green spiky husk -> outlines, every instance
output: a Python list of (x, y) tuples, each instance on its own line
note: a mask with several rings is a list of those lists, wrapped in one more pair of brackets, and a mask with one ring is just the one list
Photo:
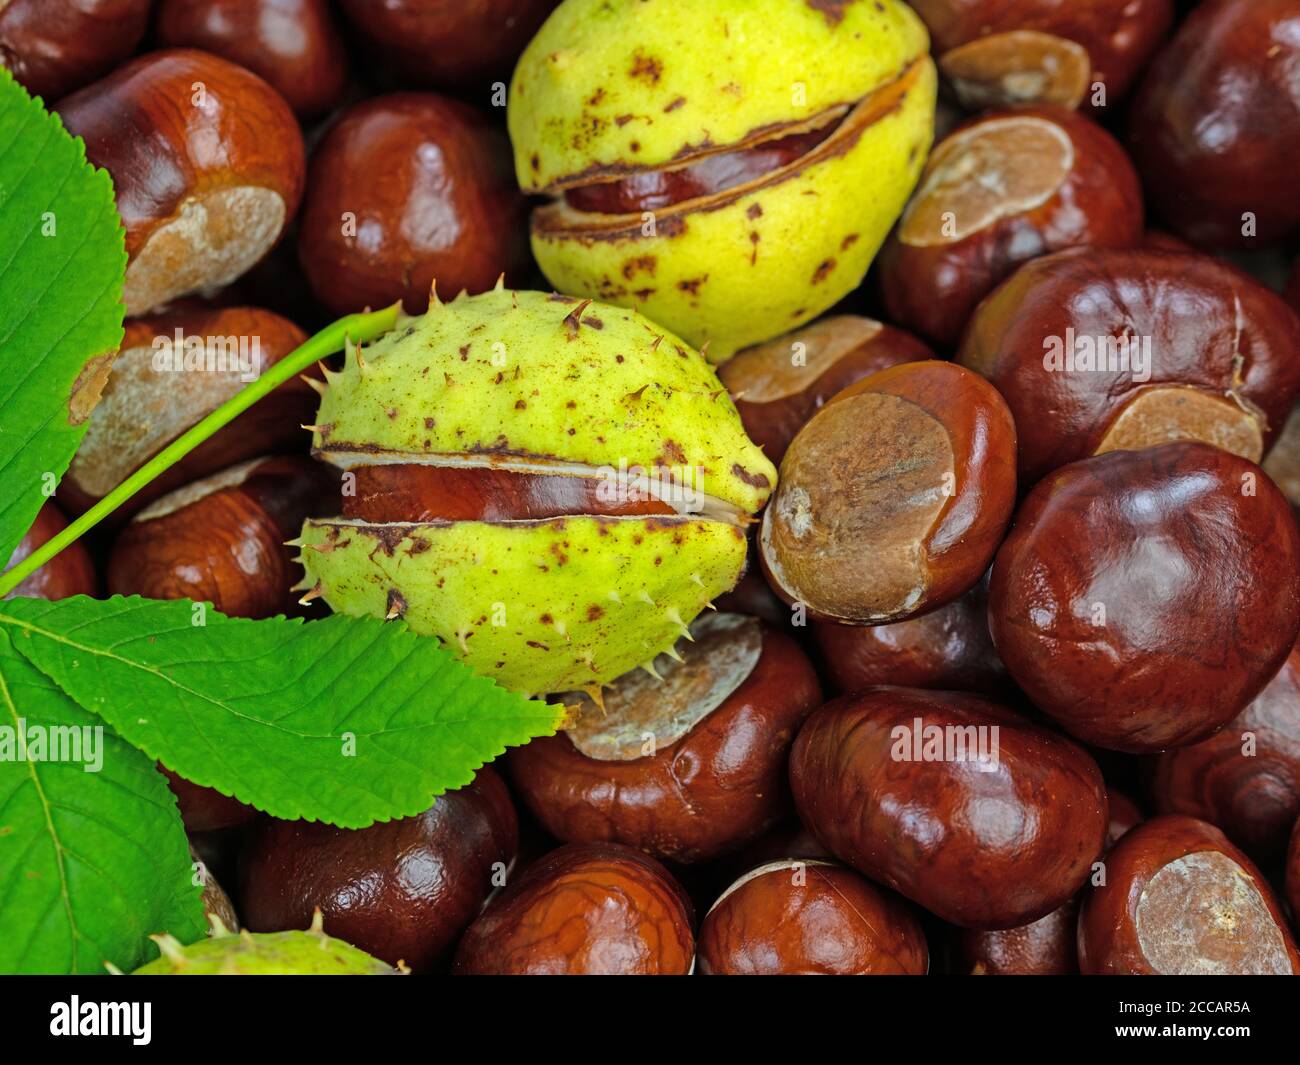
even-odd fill
[(289, 931), (274, 933), (241, 933), (215, 936), (184, 946), (168, 938), (158, 937), (163, 956), (133, 971), (133, 975), (376, 975), (393, 974), (398, 970), (347, 943), (315, 931)]
[(450, 522), (404, 525), (370, 525), (354, 522), (307, 521), (303, 531), (303, 560), (308, 576), (335, 609), (353, 615), (401, 616), (416, 632), (436, 636), (479, 672), (495, 677), (502, 685), (530, 694), (565, 691), (602, 684), (650, 660), (673, 644), (687, 625), (713, 598), (736, 585), (745, 564), (746, 540), (740, 527), (722, 522), (687, 518), (574, 518), (526, 522)]

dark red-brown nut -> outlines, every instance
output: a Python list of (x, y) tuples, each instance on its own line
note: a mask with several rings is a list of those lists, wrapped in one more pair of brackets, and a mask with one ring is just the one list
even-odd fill
[(890, 886), (944, 920), (963, 927), (1008, 928), (1039, 919), (1064, 903), (1083, 883), (1104, 845), (1107, 822), (1106, 789), (1093, 758), (1069, 740), (1032, 724), (992, 701), (968, 694), (881, 687), (835, 699), (808, 718), (791, 752), (791, 783), (801, 819), (834, 854), (874, 880)]
[(258, 813), (255, 808), (212, 788), (197, 785), (160, 766), (171, 790), (175, 795), (186, 831), (190, 833), (216, 831), (245, 824), (254, 819)]
[(327, 468), (304, 457), (286, 456), (251, 460), (170, 493), (135, 515), (115, 541), (108, 561), (107, 584), (110, 594), (137, 595), (158, 599), (186, 598), (211, 604), (224, 615), (248, 618), (264, 618), (290, 611), (296, 597), (291, 589), (303, 576), (294, 559), (296, 552), (284, 543), (297, 535), (304, 519), (337, 512), (338, 480)]
[(388, 305), (401, 298), (409, 314), (424, 313), (435, 280), (444, 296), (466, 290), (473, 294), (491, 289), (503, 273), (513, 280), (527, 265), (525, 202), (513, 180), (509, 147), (504, 133), (466, 104), (429, 94), (398, 93), (365, 101), (348, 109), (331, 128), (313, 155), (298, 237), (299, 260), (317, 298), (338, 315)]
[(956, 345), (977, 304), (1022, 263), (1048, 253), (1075, 246), (1125, 246), (1137, 243), (1143, 231), (1142, 191), (1137, 176), (1119, 144), (1100, 125), (1060, 107), (1036, 107), (985, 115), (960, 127), (937, 145), (902, 219), (884, 246), (878, 265), (883, 297), (891, 319), (948, 349)]
[[(95, 596), (99, 583), (92, 561), (82, 541), (74, 542), (27, 577), (4, 598), (29, 597), (55, 600), (77, 595)], [(41, 507), (32, 525), (14, 550), (4, 568), (8, 570), (26, 558), (65, 528), (66, 522), (59, 508), (52, 502), (46, 502)]]
[(694, 950), (693, 908), (684, 890), (659, 862), (633, 849), (609, 842), (564, 845), (541, 858), (512, 880), (465, 932), (455, 955), (454, 973), (473, 975), (685, 975), (691, 970)]
[(764, 513), (758, 540), (763, 569), (774, 591), (789, 604), (802, 604), (812, 617), (852, 624), (875, 624), (905, 620), (956, 599), (976, 583), (987, 568), (1009, 520), (1015, 497), (1015, 425), (1003, 399), (982, 378), (948, 362), (925, 361), (902, 364), (865, 378), (834, 396), (795, 437), (781, 464), (777, 489)]
[(1100, 108), (1120, 101), (1175, 19), (1173, 0), (960, 0), (912, 0), (912, 5), (929, 27), (941, 70), (960, 101), (971, 111), (993, 106), (1048, 102), (1074, 107), (1084, 104)]
[(953, 961), (958, 973), (970, 975), (1069, 975), (1078, 973), (1076, 930), (1079, 903), (1077, 895), (1041, 919), (1013, 928), (992, 930), (960, 929), (953, 936)]
[(1159, 813), (1183, 814), (1208, 821), (1224, 831), (1229, 838), (1259, 862), (1270, 865), (1284, 854), (1294, 822), (1300, 815), (1300, 650), (1293, 650), (1279, 672), (1241, 713), (1221, 730), (1197, 744), (1165, 752), (1156, 757), (1151, 790)]
[(239, 912), (253, 932), (308, 928), (315, 908), (322, 910), (325, 931), (395, 965), (401, 959), (415, 972), (427, 971), (444, 958), (494, 888), (504, 883), (518, 846), (518, 821), (505, 786), (493, 769), (484, 766), (469, 785), (443, 795), (424, 814), (353, 830), (313, 822), (264, 820), (252, 829), (239, 858)]
[(740, 877), (715, 902), (701, 924), (697, 947), (698, 971), (708, 975), (926, 975), (929, 959), (925, 936), (917, 920), (905, 903), (848, 869), (828, 862), (786, 859), (759, 866)]
[(1099, 747), (1132, 752), (1151, 752), (1204, 740), (1243, 710), (1282, 666), (1300, 630), (1300, 535), (1286, 499), (1255, 464), (1203, 443), (1182, 443), (1103, 455), (1069, 465), (1046, 477), (1026, 498), (992, 568), (989, 615), (994, 643), (1010, 674), (1035, 705), (1072, 734)]
[(831, 397), (855, 382), (899, 363), (933, 359), (935, 354), (924, 344), (900, 330), (865, 317), (844, 315), (828, 317), (770, 341), (742, 350), (717, 369), (719, 378), (731, 393), (749, 438), (762, 447), (770, 461), (779, 464), (794, 436)]
[(1300, 405), (1296, 405), (1287, 419), (1262, 464), (1264, 470), (1289, 500), (1294, 508), (1300, 507)]
[(156, 29), (159, 44), (165, 47), (190, 47), (209, 52), (239, 64), (262, 77), (281, 94), (301, 119), (321, 115), (338, 103), (347, 82), (348, 56), (326, 0), (161, 0)]
[(507, 81), (516, 58), (559, 0), (386, 0), (380, 5), (371, 0), (342, 0), (342, 7), (357, 34), (376, 55), (377, 64), (386, 72), (395, 72), (400, 79), (415, 86), (477, 89), (487, 97), (493, 78)]
[(955, 601), (915, 618), (886, 625), (852, 626), (816, 621), (810, 626), (822, 669), (833, 694), (842, 694), (881, 684), (945, 690), (959, 690), (994, 695), (1006, 692), (1011, 686), (1005, 668), (995, 652), (987, 622), (987, 580), (983, 580)]
[(107, 73), (135, 50), (146, 30), (152, 0), (12, 0), (0, 6), (0, 62), (34, 95), (42, 96), (47, 104)]
[(1294, 310), (1300, 313), (1300, 259), (1298, 259), (1288, 279), (1284, 293), (1284, 297)]
[(815, 669), (794, 640), (751, 617), (713, 612), (694, 622), (691, 642), (683, 638), (676, 647), (679, 662), (663, 654), (653, 664), (662, 681), (641, 669), (620, 678), (603, 695), (603, 710), (586, 697), (579, 700), (579, 721), (563, 735), (540, 738), (509, 753), (510, 774), (519, 794), (550, 834), (567, 842), (615, 841), (642, 849), (662, 859), (685, 863), (707, 860), (753, 840), (791, 810), (786, 775), (788, 751), (800, 723), (822, 700)]
[(1213, 247), (1263, 247), (1283, 241), (1300, 227), (1300, 198), (1296, 194), (1296, 163), (1300, 155), (1300, 95), (1294, 71), (1300, 60), (1300, 0), (1206, 0), (1193, 11), (1151, 65), (1134, 99), (1129, 126), (1129, 147), (1155, 209), (1178, 234), (1199, 245)]
[(999, 390), (1014, 414), (1019, 435), (1019, 478), (1027, 487), (1054, 468), (1091, 455), (1181, 440), (1202, 440), (1258, 462), (1281, 428), (1300, 389), (1300, 318), (1275, 294), (1232, 267), (1207, 256), (1150, 249), (1076, 248), (1027, 262), (981, 304), (968, 326), (957, 361), (983, 375)]
[[(59, 500), (73, 512), (88, 509), (153, 456), (306, 340), (306, 334), (288, 319), (251, 306), (185, 310), (126, 321), (124, 337), (99, 403), (90, 416), (87, 432), (59, 489)], [(116, 515), (120, 521), (168, 492), (257, 455), (303, 447), (307, 439), (300, 426), (312, 420), (320, 399), (304, 381), (294, 377), (196, 448), (131, 499)]]
[(1257, 868), (1215, 827), (1187, 816), (1160, 816), (1135, 827), (1120, 840), (1105, 860), (1105, 883), (1085, 893), (1078, 929), (1079, 964), (1085, 975), (1300, 975), (1300, 956), (1272, 890)]
[(127, 264), (124, 297), (128, 315), (141, 315), (185, 294), (215, 289), (234, 281), (269, 252), (298, 208), (303, 186), (304, 154), (300, 128), (284, 99), (257, 75), (222, 58), (192, 49), (158, 51), (138, 58), (62, 101), (58, 109), (68, 131), (84, 139), (89, 160), (110, 172), (126, 234)]

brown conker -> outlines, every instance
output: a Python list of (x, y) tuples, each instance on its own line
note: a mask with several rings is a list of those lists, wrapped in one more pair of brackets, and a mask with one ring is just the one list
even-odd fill
[[(78, 539), (28, 576), (4, 597), (9, 598), (24, 596), (52, 600), (57, 600), (76, 595), (96, 596), (99, 583), (93, 563), (83, 542)], [(48, 501), (41, 506), (32, 525), (14, 550), (4, 568), (8, 570), (25, 559), (66, 527), (66, 520), (54, 501)]]

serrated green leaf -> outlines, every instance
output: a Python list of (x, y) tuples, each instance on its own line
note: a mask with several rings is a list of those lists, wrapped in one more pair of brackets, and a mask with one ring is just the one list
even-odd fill
[[(191, 861), (175, 798), (150, 759), (123, 741), (102, 720), (82, 710), (15, 650), (8, 634), (0, 631), (0, 758), (0, 973), (103, 973), (106, 960), (127, 972), (158, 954), (147, 936), (166, 930), (186, 943), (206, 934), (200, 889), (194, 885)], [(50, 728), (75, 729), (77, 742), (85, 738), (84, 728), (100, 728), (99, 740), (64, 749), (82, 760), (50, 761), (51, 747), (37, 748), (38, 737)], [(29, 741), (31, 758), (15, 757), (20, 726)], [(65, 731), (60, 734), (72, 743), (75, 734)], [(86, 771), (99, 760), (99, 771)]]
[(105, 601), (79, 597), (53, 602), (25, 599), (0, 602), (0, 631), (9, 631), (17, 650), (79, 704), (107, 720), (124, 738), (187, 779), (217, 789), (280, 818), (322, 820), (349, 828), (424, 812), (438, 793), (468, 784), (479, 767), (511, 746), (554, 732), (564, 718), (563, 708), (529, 700), (475, 674), (431, 639), (415, 635), (399, 622), (335, 616), (319, 621), (231, 619), (205, 608), (203, 626), (194, 625), (194, 604), (118, 597)]
[(47, 477), (62, 477), (84, 433), (84, 425), (70, 422), (70, 398), (80, 375), (93, 359), (104, 370), (123, 337), (122, 287), (126, 260), (123, 234), (109, 175), (87, 163), (83, 146), (0, 66), (0, 478), (6, 489), (0, 496), (0, 562), (8, 558), (46, 499)]

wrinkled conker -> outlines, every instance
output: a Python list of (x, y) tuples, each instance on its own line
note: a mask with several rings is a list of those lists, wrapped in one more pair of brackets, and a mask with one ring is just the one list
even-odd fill
[[(76, 595), (96, 596), (99, 584), (94, 566), (83, 542), (78, 539), (28, 576), (4, 598), (24, 596), (52, 600), (61, 599)], [(41, 506), (32, 525), (14, 550), (4, 568), (8, 570), (25, 559), (66, 527), (64, 516), (54, 502), (48, 501)]]
[(108, 561), (107, 584), (110, 594), (137, 595), (158, 599), (186, 598), (211, 604), (220, 612), (235, 617), (264, 618), (287, 612), (296, 597), (291, 590), (302, 574), (285, 542), (295, 536), (305, 518), (331, 512), (338, 504), (338, 480), (328, 469), (303, 457), (275, 457), (255, 460), (228, 469), (166, 495), (136, 515), (117, 537)]
[(855, 624), (901, 621), (954, 600), (975, 584), (987, 568), (1011, 514), (1015, 493), (1015, 425), (1000, 395), (982, 378), (948, 362), (926, 361), (901, 364), (866, 378), (835, 395), (794, 438), (781, 464), (777, 488), (763, 516), (758, 539), (763, 568), (774, 591), (788, 603), (803, 603), (812, 617)]
[(1027, 262), (981, 304), (969, 324), (957, 360), (986, 377), (1004, 397), (1017, 421), (1020, 480), (1028, 487), (1052, 469), (1093, 454), (1181, 440), (1202, 440), (1258, 462), (1283, 424), (1300, 389), (1300, 321), (1278, 296), (1233, 267), (1207, 256), (1152, 249), (1076, 248)]
[(710, 975), (924, 975), (928, 969), (928, 951), (922, 927), (904, 903), (847, 868), (823, 861), (787, 859), (759, 866), (740, 877), (715, 902), (701, 924), (697, 950), (699, 972)]
[(691, 640), (677, 642), (678, 662), (664, 654), (654, 663), (661, 680), (640, 669), (617, 680), (603, 693), (603, 709), (586, 697), (579, 702), (579, 721), (562, 735), (539, 738), (509, 753), (513, 784), (544, 827), (555, 837), (570, 842), (614, 841), (637, 847), (667, 861), (698, 862), (739, 847), (761, 834), (790, 809), (785, 763), (798, 725), (822, 700), (814, 668), (794, 640), (750, 617), (713, 613), (695, 621)]
[(859, 380), (903, 362), (933, 359), (933, 353), (924, 344), (900, 330), (864, 317), (844, 315), (827, 317), (781, 337), (741, 351), (719, 368), (718, 375), (733, 397), (749, 438), (762, 447), (770, 461), (779, 464), (794, 436), (832, 396)]
[(1300, 974), (1300, 956), (1272, 890), (1257, 868), (1213, 826), (1186, 816), (1161, 816), (1135, 827), (1118, 842), (1106, 859), (1105, 883), (1086, 892), (1077, 932), (1081, 972), (1091, 975)]
[(1074, 463), (1045, 478), (1026, 498), (996, 559), (991, 578), (989, 615), (994, 644), (1011, 675), (1036, 706), (1076, 737), (1101, 747), (1132, 752), (1155, 751), (1204, 739), (1241, 712), (1279, 670), (1300, 631), (1300, 537), (1288, 502), (1253, 463), (1202, 443), (1180, 443), (1134, 451), (1118, 451)]
[(127, 264), (124, 297), (128, 315), (142, 315), (178, 297), (227, 285), (257, 263), (277, 241), (297, 209), (303, 188), (304, 151), (299, 125), (282, 97), (257, 75), (220, 57), (180, 48), (143, 55), (60, 102), (58, 111), (68, 131), (84, 139), (88, 160), (110, 172), (126, 234)]
[[(85, 511), (158, 452), (308, 339), (293, 322), (260, 308), (235, 306), (212, 308), (188, 307), (149, 317), (128, 319), (112, 372), (88, 424), (86, 434), (59, 488), (60, 502), (75, 512)], [(319, 399), (303, 379), (294, 377), (207, 439), (130, 499), (113, 517), (118, 523), (170, 491), (253, 457), (283, 450), (302, 449), (305, 441), (301, 426), (311, 421)]]
[(1295, 72), (1300, 59), (1300, 0), (1204, 0), (1189, 15), (1150, 66), (1130, 110), (1129, 147), (1155, 209), (1178, 234), (1198, 245), (1213, 247), (1261, 247), (1281, 242), (1300, 228), (1300, 197), (1296, 196), (1296, 162), (1300, 155), (1300, 97)]
[(403, 960), (415, 973), (429, 970), (442, 958), (494, 888), (503, 882), (518, 845), (517, 819), (505, 785), (491, 768), (483, 767), (470, 784), (440, 796), (426, 813), (355, 830), (315, 822), (263, 820), (250, 831), (239, 861), (239, 911), (252, 931), (275, 931), (309, 927), (314, 909), (322, 910), (325, 930), (393, 964)]
[(7, 67), (32, 95), (43, 97), (47, 105), (105, 74), (134, 51), (146, 31), (152, 0), (12, 0), (0, 6), (0, 65)]
[(1293, 824), (1300, 815), (1300, 650), (1293, 649), (1279, 672), (1242, 712), (1215, 734), (1198, 743), (1162, 753), (1155, 760), (1151, 790), (1159, 813), (1183, 814), (1213, 823), (1255, 860), (1269, 865), (1284, 854)]
[(348, 109), (329, 130), (312, 156), (298, 238), (298, 258), (317, 298), (338, 315), (385, 306), (401, 298), (409, 314), (425, 312), (435, 280), (443, 294), (486, 292), (503, 273), (513, 280), (528, 266), (523, 199), (511, 179), (509, 146), (504, 135), (475, 110), (460, 102), (430, 94), (400, 93), (367, 100)]
[(959, 690), (994, 695), (1006, 692), (1012, 686), (992, 643), (987, 620), (987, 579), (947, 605), (901, 622), (869, 626), (851, 626), (815, 620), (810, 628), (821, 666), (833, 694), (842, 694), (881, 684), (945, 690)]
[(962, 125), (936, 146), (903, 217), (883, 248), (878, 264), (883, 295), (890, 319), (946, 348), (955, 346), (978, 303), (1022, 263), (1047, 253), (1075, 246), (1125, 246), (1137, 243), (1143, 231), (1142, 191), (1136, 173), (1118, 143), (1100, 126), (1061, 107), (1036, 107), (989, 114)]
[(809, 717), (792, 748), (790, 770), (794, 797), (802, 820), (833, 853), (872, 879), (888, 885), (949, 923), (972, 928), (1008, 928), (1039, 919), (1064, 903), (1082, 885), (1105, 842), (1108, 800), (1099, 769), (1088, 754), (1065, 738), (1034, 725), (986, 698), (959, 693), (880, 687), (835, 699)]
[(322, 115), (339, 101), (347, 80), (348, 58), (327, 0), (162, 0), (159, 6), (156, 31), (159, 44), (167, 48), (190, 47), (221, 56), (258, 74), (277, 90), (301, 119)]
[(564, 845), (539, 859), (511, 881), (466, 931), (456, 951), (454, 972), (471, 975), (683, 975), (690, 971), (694, 954), (693, 909), (686, 893), (659, 862), (635, 850), (611, 842)]

